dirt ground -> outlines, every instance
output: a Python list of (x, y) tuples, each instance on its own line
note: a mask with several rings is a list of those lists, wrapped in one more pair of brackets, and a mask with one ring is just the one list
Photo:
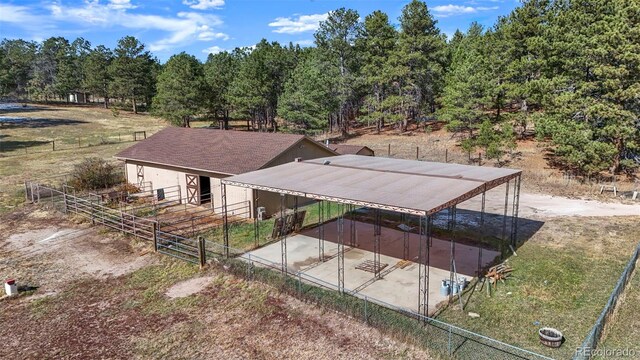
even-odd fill
[(6, 346), (0, 347), (0, 358), (141, 358), (291, 359), (308, 358), (331, 359), (430, 358), (429, 354), (392, 338), (360, 322), (291, 298), (264, 284), (246, 281), (227, 274), (215, 266), (200, 272), (196, 266), (150, 252), (150, 244), (136, 241), (118, 234), (69, 220), (60, 215), (46, 212), (35, 207), (25, 207), (18, 211), (0, 217), (0, 277), (15, 278), (23, 291), (19, 297), (5, 299), (0, 302), (0, 335)]
[[(620, 201), (611, 193), (599, 194), (600, 185), (595, 178), (590, 181), (582, 182), (578, 178), (566, 176), (562, 170), (550, 167), (548, 163), (548, 153), (544, 144), (531, 139), (519, 140), (517, 149), (511, 154), (506, 154), (499, 165), (495, 160), (485, 160), (478, 152), (471, 154), (471, 158), (457, 145), (458, 139), (444, 129), (441, 124), (435, 124), (431, 131), (417, 130), (413, 128), (404, 135), (400, 135), (397, 130), (389, 128), (376, 135), (373, 128), (362, 128), (355, 131), (353, 136), (344, 142), (348, 144), (364, 145), (374, 150), (376, 156), (387, 156), (399, 158), (441, 162), (445, 161), (463, 164), (478, 164), (478, 158), (482, 157), (481, 166), (502, 166), (523, 169), (523, 180), (522, 185), (526, 192), (547, 194), (575, 198), (583, 198), (598, 199), (604, 201)], [(619, 191), (628, 192), (639, 186), (631, 179), (621, 175), (616, 178)], [(601, 183), (610, 184), (612, 180), (603, 178)]]

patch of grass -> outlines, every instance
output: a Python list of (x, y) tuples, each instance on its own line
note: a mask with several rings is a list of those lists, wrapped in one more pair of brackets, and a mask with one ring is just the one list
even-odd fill
[[(511, 277), (504, 283), (499, 283), (497, 289), (490, 298), (486, 292), (487, 283), (482, 291), (475, 291), (470, 298), (465, 298), (467, 304), (465, 310), (461, 311), (458, 306), (451, 306), (439, 315), (439, 319), (479, 333), (494, 337), (499, 340), (556, 358), (570, 358), (577, 346), (579, 346), (597, 318), (625, 264), (624, 259), (608, 256), (597, 256), (580, 248), (568, 249), (558, 249), (538, 243), (527, 243), (518, 250), (518, 256), (510, 257), (509, 262), (514, 270)], [(563, 332), (566, 341), (560, 349), (549, 349), (539, 343), (537, 330), (544, 326), (556, 328)], [(467, 315), (468, 311), (480, 314), (480, 318), (472, 318)]]
[(146, 313), (153, 314), (168, 314), (177, 309), (195, 307), (199, 303), (200, 299), (196, 297), (189, 297), (174, 299), (169, 299), (163, 294), (170, 286), (178, 282), (195, 276), (199, 271), (197, 266), (186, 262), (169, 259), (163, 259), (163, 264), (145, 267), (134, 272), (128, 276), (125, 281), (125, 289), (140, 291), (140, 296), (130, 299), (125, 303), (125, 307), (132, 308), (139, 308)]
[[(247, 222), (240, 222), (229, 224), (229, 241), (230, 247), (240, 250), (243, 252), (248, 251), (265, 244), (271, 241), (275, 219), (280, 215), (278, 214), (271, 218), (263, 221), (258, 221), (258, 243), (256, 247), (255, 228), (255, 224), (253, 221)], [(318, 217), (319, 209), (317, 203), (299, 207), (299, 211), (306, 211), (305, 219), (303, 223), (303, 227), (314, 226), (318, 223)], [(199, 234), (208, 240), (219, 244), (223, 244), (223, 234), (222, 225)], [(336, 218), (342, 211), (339, 204), (333, 203), (329, 204), (325, 204), (325, 221)]]
[[(634, 351), (636, 356), (640, 355), (640, 318), (637, 314), (638, 304), (640, 304), (640, 272), (636, 265), (636, 269), (621, 299), (615, 314), (610, 320), (610, 326), (605, 331), (604, 338), (598, 346), (599, 349), (618, 350), (628, 349)], [(606, 359), (606, 356), (601, 356), (596, 359)]]

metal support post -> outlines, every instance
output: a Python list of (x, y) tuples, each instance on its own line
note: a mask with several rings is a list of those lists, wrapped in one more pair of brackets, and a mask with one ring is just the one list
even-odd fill
[(431, 216), (420, 216), (419, 221), (419, 254), (418, 258), (419, 274), (418, 313), (426, 318), (428, 315), (428, 300), (429, 278), (429, 247), (430, 225)]
[(511, 236), (511, 246), (515, 249), (517, 242), (518, 219), (519, 205), (519, 200), (521, 184), (521, 174), (514, 180), (514, 190), (512, 206), (512, 213)]
[(337, 233), (338, 251), (338, 289), (341, 294), (344, 293), (344, 239), (343, 235), (344, 221), (344, 204), (340, 204), (340, 214), (338, 218), (338, 229)]
[(380, 279), (380, 248), (381, 226), (381, 213), (380, 209), (376, 209), (375, 212), (374, 236), (374, 274), (376, 279)]
[(509, 195), (510, 181), (507, 181), (506, 185), (505, 196), (505, 201), (503, 217), (502, 232), (501, 240), (500, 245), (501, 259), (505, 258), (504, 257), (504, 244), (506, 241), (506, 226), (507, 222), (508, 206)]
[(287, 272), (287, 251), (286, 234), (286, 230), (285, 211), (284, 213), (285, 206), (286, 194), (281, 194), (281, 204), (280, 219), (282, 232), (280, 241), (281, 247), (281, 269), (284, 274), (288, 273)]
[(349, 205), (350, 226), (350, 239), (349, 246), (354, 247), (356, 244), (356, 225), (354, 217), (354, 213), (355, 207), (354, 205)]
[(228, 214), (226, 192), (226, 184), (223, 183), (221, 186), (221, 197), (223, 216), (223, 237), (224, 255), (225, 259), (229, 257), (229, 239), (228, 218)]
[(319, 219), (318, 221), (319, 225), (318, 230), (318, 241), (319, 257), (319, 261), (323, 262), (325, 261), (324, 246), (324, 203), (321, 199), (318, 203), (318, 215)]
[[(486, 235), (485, 217), (486, 199), (486, 184), (482, 193), (481, 204), (480, 221), (481, 233), (481, 237), (482, 241), (485, 241)], [(482, 243), (480, 247), (479, 245), (478, 254), (477, 274), (479, 278), (481, 275), (483, 264), (482, 257), (483, 259), (483, 248)]]
[(450, 282), (451, 290), (449, 298), (453, 297), (453, 292), (454, 284), (458, 280), (454, 278), (455, 268), (455, 236), (456, 212), (456, 207), (454, 206), (450, 208), (451, 216), (451, 235), (450, 242)]

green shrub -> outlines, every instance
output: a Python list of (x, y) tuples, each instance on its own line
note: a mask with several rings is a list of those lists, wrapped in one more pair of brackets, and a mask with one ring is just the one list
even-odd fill
[(72, 178), (70, 182), (71, 186), (78, 190), (94, 190), (112, 187), (113, 186), (122, 183), (124, 180), (122, 173), (118, 171), (117, 167), (113, 164), (106, 161), (100, 158), (87, 158), (75, 166), (72, 172)]

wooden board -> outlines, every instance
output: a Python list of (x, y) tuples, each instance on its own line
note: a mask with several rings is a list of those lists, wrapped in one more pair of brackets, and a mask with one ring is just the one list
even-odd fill
[[(365, 271), (372, 273), (376, 273), (374, 261), (370, 260), (366, 260), (358, 265), (354, 268)], [(388, 264), (386, 263), (380, 263), (379, 266), (378, 272), (382, 271), (382, 270), (388, 266)]]

